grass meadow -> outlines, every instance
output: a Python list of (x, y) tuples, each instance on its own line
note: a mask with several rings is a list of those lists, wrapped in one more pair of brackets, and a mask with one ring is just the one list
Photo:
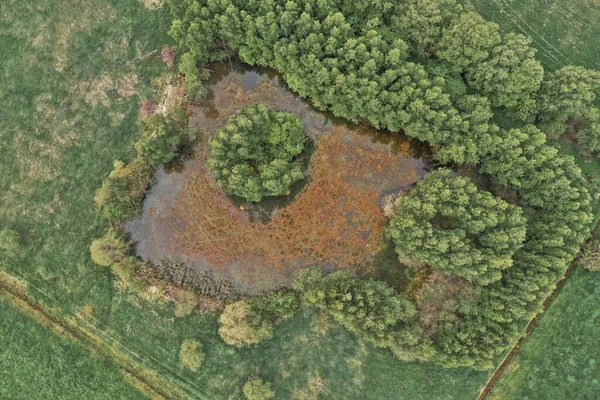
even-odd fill
[(538, 50), (537, 54), (547, 70), (553, 70), (566, 65), (581, 65), (589, 68), (600, 69), (600, 23), (600, 2), (596, 0), (468, 0), (487, 20), (497, 22), (504, 31), (520, 32), (532, 38), (533, 44)]
[[(96, 189), (111, 170), (113, 160), (130, 158), (130, 143), (135, 134), (140, 100), (149, 96), (151, 80), (165, 70), (159, 55), (161, 46), (171, 43), (166, 33), (171, 19), (166, 9), (149, 10), (136, 0), (51, 0), (36, 2), (5, 0), (0, 3), (0, 97), (3, 107), (0, 117), (0, 164), (3, 168), (0, 177), (0, 225), (20, 232), (23, 249), (17, 257), (0, 260), (2, 269), (28, 282), (29, 294), (61, 318), (73, 318), (102, 339), (102, 345), (114, 348), (174, 381), (193, 398), (219, 399), (242, 398), (241, 386), (254, 373), (273, 382), (278, 398), (316, 398), (323, 395), (335, 399), (473, 399), (490, 374), (466, 369), (448, 370), (429, 364), (399, 362), (389, 351), (372, 349), (335, 324), (315, 314), (305, 313), (283, 323), (272, 341), (241, 351), (226, 345), (217, 334), (217, 314), (197, 314), (175, 320), (172, 305), (148, 295), (144, 300), (114, 286), (110, 272), (91, 263), (88, 248), (91, 240), (102, 235), (108, 223), (97, 214), (92, 199)], [(67, 386), (53, 374), (51, 364), (38, 361), (37, 356), (10, 346), (9, 351), (19, 353), (14, 362), (37, 369), (23, 369), (23, 374), (41, 375), (36, 390), (48, 398), (58, 398)], [(178, 353), (181, 343), (190, 337), (201, 341), (206, 355), (203, 367), (195, 374), (179, 368)], [(86, 376), (95, 368), (72, 350), (52, 353), (64, 376)], [(27, 336), (26, 316), (10, 311), (12, 318), (3, 319), (3, 327), (12, 337)], [(120, 378), (105, 374), (103, 379), (113, 383), (112, 399), (134, 397), (130, 387), (118, 385)], [(100, 398), (90, 392), (78, 398)], [(16, 383), (2, 390), (18, 390)], [(46, 333), (50, 342), (60, 340)]]
[(107, 399), (142, 399), (147, 398), (127, 382), (111, 362), (93, 355), (83, 346), (61, 337), (12, 306), (4, 296), (0, 296), (0, 343), (0, 383), (0, 398), (13, 400), (78, 399)]
[(578, 266), (543, 314), (537, 321), (535, 326), (523, 343), (491, 391), (489, 398), (496, 400), (527, 399), (597, 399), (600, 383), (600, 306), (600, 280), (597, 273), (592, 273)]

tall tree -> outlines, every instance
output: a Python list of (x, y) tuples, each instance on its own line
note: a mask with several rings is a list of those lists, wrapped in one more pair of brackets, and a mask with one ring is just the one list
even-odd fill
[(502, 271), (512, 266), (514, 253), (522, 246), (526, 234), (525, 220), (519, 207), (509, 204), (485, 191), (480, 190), (465, 177), (453, 177), (450, 170), (439, 170), (431, 173), (401, 199), (387, 229), (387, 233), (394, 243), (397, 254), (423, 263), (445, 274), (458, 275), (474, 283), (487, 284), (501, 279)]
[(527, 119), (535, 110), (535, 93), (539, 90), (544, 74), (544, 70), (540, 62), (534, 58), (536, 51), (531, 45), (531, 39), (520, 34), (510, 33), (504, 37), (503, 42), (492, 49), (490, 58), (480, 63), (475, 64), (469, 69), (467, 81), (471, 86), (490, 99), (493, 105), (513, 109), (520, 118)]
[(577, 132), (577, 140), (580, 146), (584, 149), (591, 152), (600, 152), (600, 109), (592, 106), (583, 117)]
[(400, 3), (398, 10), (391, 18), (391, 23), (392, 29), (402, 37), (411, 42), (421, 52), (424, 50), (432, 52), (436, 47), (442, 35), (442, 30), (451, 24), (451, 22), (458, 17), (463, 10), (463, 6), (455, 0), (407, 0)]
[(548, 74), (542, 83), (538, 101), (538, 111), (540, 126), (550, 137), (556, 137), (565, 131), (565, 124), (569, 118), (580, 117), (588, 111), (596, 97), (595, 92), (600, 86), (600, 71), (586, 69), (579, 66), (567, 66)]
[(440, 58), (450, 63), (456, 71), (462, 71), (473, 65), (484, 61), (489, 57), (493, 48), (501, 42), (501, 38), (498, 24), (486, 21), (481, 15), (475, 12), (466, 12), (461, 15), (453, 24), (443, 30), (437, 54)]

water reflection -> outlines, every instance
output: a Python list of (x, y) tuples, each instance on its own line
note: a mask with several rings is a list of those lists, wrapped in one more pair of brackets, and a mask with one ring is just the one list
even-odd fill
[[(389, 194), (404, 190), (425, 175), (430, 157), (427, 146), (405, 136), (377, 130), (368, 126), (351, 124), (320, 111), (296, 96), (283, 83), (283, 79), (275, 72), (239, 65), (224, 63), (211, 66), (210, 95), (199, 104), (190, 120), (190, 127), (200, 130), (200, 137), (192, 152), (171, 165), (157, 172), (156, 181), (145, 202), (141, 218), (128, 222), (126, 228), (136, 243), (136, 254), (152, 262), (174, 257), (193, 268), (211, 271), (217, 279), (229, 278), (240, 292), (253, 293), (285, 285), (296, 270), (309, 265), (320, 265), (327, 269), (362, 266), (372, 270), (373, 264), (387, 248), (382, 236), (386, 221), (381, 211), (381, 199)], [(250, 204), (242, 199), (227, 197), (215, 184), (205, 168), (207, 145), (211, 137), (239, 108), (254, 102), (297, 114), (304, 125), (312, 143), (305, 155), (307, 163), (311, 158), (308, 179), (295, 185), (288, 196), (271, 197), (258, 204)]]

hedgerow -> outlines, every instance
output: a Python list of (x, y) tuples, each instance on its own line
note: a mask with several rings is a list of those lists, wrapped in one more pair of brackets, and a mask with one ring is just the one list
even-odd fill
[[(451, 0), (411, 0), (398, 4), (378, 1), (369, 9), (364, 1), (324, 0), (170, 0), (175, 19), (171, 31), (188, 61), (193, 58), (198, 65), (227, 57), (234, 51), (245, 63), (270, 67), (280, 72), (292, 90), (312, 101), (314, 105), (354, 122), (366, 121), (376, 127), (400, 131), (429, 143), (438, 149), (437, 158), (446, 163), (478, 165), (481, 171), (519, 197), (519, 204), (527, 221), (527, 233), (524, 244), (512, 257), (513, 267), (503, 270), (501, 279), (485, 287), (477, 307), (457, 312), (456, 317), (439, 326), (431, 342), (431, 348), (420, 347), (421, 356), (447, 366), (468, 365), (485, 368), (515, 340), (524, 324), (537, 310), (577, 251), (588, 231), (591, 218), (590, 198), (579, 170), (571, 158), (562, 156), (545, 142), (544, 134), (531, 125), (515, 129), (505, 129), (490, 122), (493, 115), (491, 104), (506, 108), (511, 115), (553, 127), (553, 134), (569, 117), (577, 117), (590, 102), (589, 89), (597, 83), (593, 72), (565, 71), (549, 74), (542, 83), (543, 71), (527, 41), (519, 36), (498, 34), (478, 16)], [(470, 37), (469, 46), (477, 48), (477, 57), (452, 48), (452, 38), (459, 32), (472, 30), (493, 33)], [(416, 334), (399, 330), (398, 338), (388, 345), (402, 357)], [(573, 87), (569, 94), (555, 89), (565, 74), (569, 76), (582, 76), (587, 83)], [(412, 25), (402, 12), (414, 13), (425, 23)], [(448, 73), (434, 73), (431, 62), (447, 69)], [(470, 89), (471, 95), (463, 97), (460, 80)], [(368, 335), (364, 330), (354, 329), (360, 335)], [(461, 70), (465, 79), (454, 72)]]

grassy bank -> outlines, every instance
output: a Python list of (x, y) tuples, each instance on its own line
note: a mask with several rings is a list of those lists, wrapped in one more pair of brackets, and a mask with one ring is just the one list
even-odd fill
[(594, 0), (579, 0), (575, 1), (559, 0), (533, 0), (529, 1), (515, 0), (469, 0), (480, 13), (488, 20), (496, 22), (506, 31), (520, 32), (532, 38), (533, 44), (538, 50), (538, 56), (543, 62), (545, 68), (552, 71), (565, 65), (579, 65), (596, 69), (600, 67), (600, 23), (600, 4)]

